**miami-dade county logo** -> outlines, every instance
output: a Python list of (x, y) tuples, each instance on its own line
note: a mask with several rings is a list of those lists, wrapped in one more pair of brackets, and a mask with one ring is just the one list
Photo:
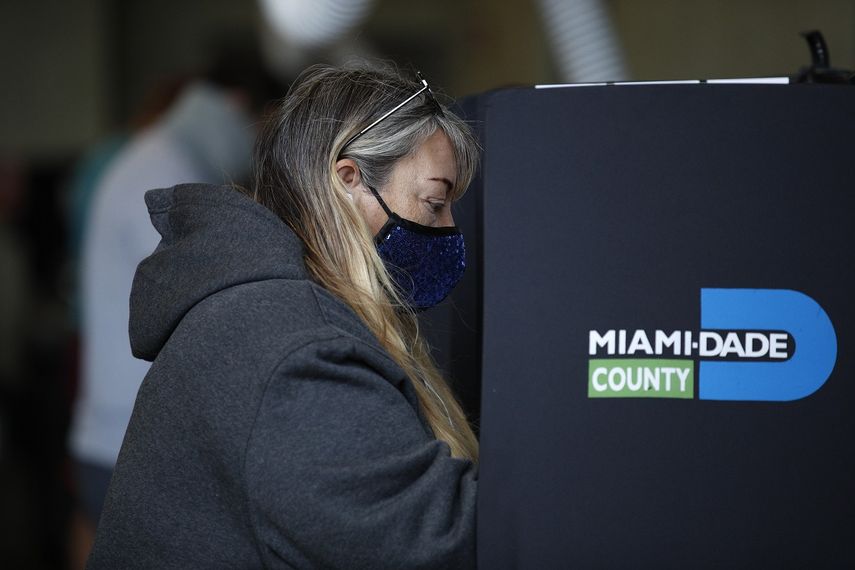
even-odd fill
[(701, 330), (590, 330), (589, 338), (588, 398), (694, 398), (696, 382), (699, 400), (786, 401), (803, 398), (817, 391), (830, 376), (837, 358), (837, 339), (832, 323), (825, 312), (813, 299), (798, 291), (766, 289), (701, 289)]

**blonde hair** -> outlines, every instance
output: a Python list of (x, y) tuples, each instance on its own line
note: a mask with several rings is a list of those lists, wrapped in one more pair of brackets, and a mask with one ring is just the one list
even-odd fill
[(419, 333), (418, 320), (411, 308), (404, 302), (378, 253), (366, 223), (349, 198), (334, 166), (341, 157), (355, 160), (366, 187), (383, 188), (396, 162), (412, 152), (439, 128), (448, 136), (454, 150), (457, 171), (450, 199), (457, 199), (465, 191), (477, 167), (478, 147), (467, 125), (424, 94), (416, 98), (345, 147), (351, 137), (419, 89), (421, 84), (403, 78), (388, 66), (362, 65), (340, 68), (317, 65), (306, 70), (266, 120), (255, 146), (252, 197), (276, 213), (305, 242), (305, 262), (312, 277), (353, 309), (413, 383), (424, 414), (437, 439), (447, 442), (453, 456), (478, 461), (478, 442), (457, 399), (435, 365), (428, 345)]

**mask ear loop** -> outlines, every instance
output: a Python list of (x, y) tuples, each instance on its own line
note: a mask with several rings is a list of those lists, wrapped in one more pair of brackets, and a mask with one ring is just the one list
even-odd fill
[(388, 217), (392, 218), (396, 218), (398, 217), (388, 206), (378, 193), (373, 187), (366, 184), (365, 186), (368, 188), (379, 203)]
[(402, 221), (400, 217), (392, 211), (382, 199), (377, 191), (372, 186), (364, 185), (369, 189), (384, 211), (387, 215), (387, 220), (385, 223), (374, 237), (375, 246), (376, 245), (380, 244), (383, 240), (395, 226), (400, 224)]

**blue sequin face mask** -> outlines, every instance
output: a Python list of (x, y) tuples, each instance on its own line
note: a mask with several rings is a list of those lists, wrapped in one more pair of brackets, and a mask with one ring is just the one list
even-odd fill
[(379, 254), (402, 295), (414, 309), (422, 310), (435, 306), (447, 297), (462, 277), (465, 270), (465, 246), (463, 236), (456, 226), (446, 227), (425, 226), (403, 218), (391, 211), (376, 190), (369, 188), (387, 214), (388, 220), (375, 236), (375, 243)]

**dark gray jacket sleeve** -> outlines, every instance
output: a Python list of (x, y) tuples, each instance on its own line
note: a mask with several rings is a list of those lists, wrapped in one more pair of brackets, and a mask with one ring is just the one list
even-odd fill
[(373, 569), (438, 568), (475, 568), (475, 545), (476, 469), (471, 462), (450, 457), (448, 446), (434, 439), (426, 430), (405, 393), (413, 389), (404, 382), (403, 371), (378, 350), (349, 336), (305, 344), (283, 360), (268, 384), (248, 446), (246, 460), (246, 483), (260, 553), (269, 567)]

